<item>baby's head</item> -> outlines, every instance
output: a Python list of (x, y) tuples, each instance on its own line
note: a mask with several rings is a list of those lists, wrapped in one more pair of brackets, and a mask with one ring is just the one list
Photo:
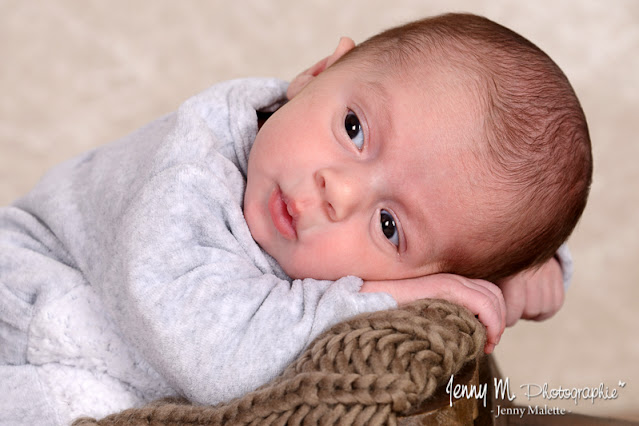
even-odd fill
[(342, 39), (336, 51), (296, 78), (289, 87), (289, 102), (272, 115), (260, 130), (250, 155), (244, 213), (253, 237), (292, 277), (329, 279), (353, 274), (371, 280), (409, 278), (443, 271), (494, 280), (547, 260), (570, 234), (585, 207), (592, 170), (589, 134), (580, 104), (565, 76), (543, 52), (520, 36), (484, 18), (470, 15), (446, 15), (419, 21), (380, 34), (355, 47), (349, 39)]

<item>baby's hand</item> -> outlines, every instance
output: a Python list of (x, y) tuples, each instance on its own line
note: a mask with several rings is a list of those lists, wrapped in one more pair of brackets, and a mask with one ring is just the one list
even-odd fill
[(520, 318), (539, 321), (547, 319), (554, 315), (562, 306), (564, 299), (564, 288), (562, 271), (558, 261), (553, 258), (537, 268), (526, 270), (502, 280), (497, 283), (501, 289), (506, 303), (507, 312), (506, 319), (506, 326), (513, 326)]
[(410, 279), (391, 281), (366, 281), (360, 291), (365, 292), (387, 292), (401, 305), (425, 298), (441, 298), (464, 306), (477, 316), (487, 329), (487, 342), (484, 349), (485, 353), (491, 353), (499, 341), (505, 328), (506, 312), (506, 306), (501, 290), (495, 285), (487, 281), (476, 279), (469, 279), (461, 276), (450, 274), (436, 274), (427, 276)]

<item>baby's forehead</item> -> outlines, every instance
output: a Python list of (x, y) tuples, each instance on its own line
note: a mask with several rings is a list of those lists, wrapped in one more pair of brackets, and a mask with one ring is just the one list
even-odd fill
[[(483, 93), (478, 79), (461, 69), (441, 61), (428, 61), (424, 59), (405, 61), (383, 61), (378, 55), (357, 55), (341, 65), (346, 65), (343, 76), (349, 81), (349, 87), (356, 86), (355, 91), (373, 111), (374, 126), (390, 127), (384, 136), (391, 134), (406, 136), (405, 128), (420, 140), (427, 143), (433, 139), (451, 139), (455, 145), (468, 145), (472, 151), (483, 149), (485, 138), (483, 119), (486, 110)], [(420, 154), (421, 144), (404, 145), (405, 149)], [(370, 57), (376, 58), (373, 62)]]
[(433, 80), (437, 80), (437, 84), (444, 89), (453, 91), (461, 85), (465, 91), (471, 91), (479, 94), (487, 91), (486, 80), (491, 78), (491, 73), (479, 59), (473, 56), (454, 51), (448, 51), (442, 48), (434, 48), (424, 52), (418, 52), (408, 55), (403, 54), (395, 56), (387, 52), (379, 53), (374, 50), (363, 52), (348, 58), (345, 63), (350, 64), (349, 70), (355, 75), (374, 81), (378, 81), (391, 88), (398, 85), (412, 84), (414, 90), (410, 95), (417, 98), (424, 96), (424, 83)]

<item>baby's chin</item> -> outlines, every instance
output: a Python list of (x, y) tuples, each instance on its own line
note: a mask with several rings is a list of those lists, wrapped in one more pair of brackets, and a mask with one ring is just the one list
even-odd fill
[(302, 265), (292, 265), (285, 261), (283, 262), (276, 258), (275, 258), (286, 274), (292, 279), (304, 279), (327, 280), (334, 281), (349, 275), (354, 275), (346, 273), (346, 274), (335, 271), (325, 265), (312, 264), (312, 266)]
[(347, 258), (347, 256), (339, 257), (324, 258), (316, 253), (312, 255), (307, 252), (301, 253), (288, 251), (279, 253), (276, 249), (271, 252), (263, 246), (262, 247), (278, 264), (290, 279), (310, 279), (331, 281), (335, 281), (348, 276), (353, 276), (358, 277), (364, 280), (375, 280), (396, 279), (391, 277), (376, 277), (377, 274), (367, 268), (357, 264), (352, 258)]
[(323, 274), (318, 274), (317, 271), (308, 271), (303, 269), (297, 268), (288, 268), (281, 265), (284, 271), (290, 278), (294, 280), (299, 279), (303, 280), (304, 279), (327, 280), (335, 280), (338, 278), (332, 278)]

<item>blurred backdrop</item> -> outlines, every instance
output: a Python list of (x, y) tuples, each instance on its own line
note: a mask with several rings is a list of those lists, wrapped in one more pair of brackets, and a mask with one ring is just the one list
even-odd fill
[[(298, 0), (262, 1), (85, 1), (27, 2), (19, 0), (0, 0), (0, 204), (7, 204), (30, 189), (48, 168), (71, 156), (121, 136), (176, 107), (189, 96), (221, 80), (250, 76), (272, 76), (289, 79), (318, 59), (330, 53), (341, 35), (349, 35), (359, 42), (385, 28), (428, 15), (452, 11), (466, 11), (481, 14), (506, 25), (533, 41), (554, 58), (571, 80), (589, 120), (595, 161), (595, 174), (589, 205), (570, 242), (577, 269), (562, 312), (544, 323), (521, 322), (506, 332), (495, 353), (503, 374), (508, 377), (519, 404), (563, 407), (575, 412), (639, 419), (639, 313), (639, 142), (639, 2), (632, 0), (611, 2), (547, 0), (533, 2), (470, 0), (396, 0), (392, 2), (377, 0), (302, 2)], [(617, 399), (589, 401), (526, 399), (522, 385), (546, 383), (550, 388), (605, 387), (618, 389)]]

